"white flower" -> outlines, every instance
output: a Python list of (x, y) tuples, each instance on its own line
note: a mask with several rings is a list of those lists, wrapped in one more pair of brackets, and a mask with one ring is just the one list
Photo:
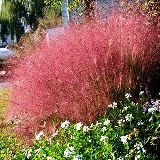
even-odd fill
[(41, 149), (42, 148), (39, 148), (35, 150), (36, 154), (40, 154), (39, 153)]
[(71, 154), (69, 150), (68, 151), (68, 147), (64, 152), (64, 155), (62, 155), (66, 158), (70, 157)]
[(110, 104), (109, 103), (108, 108), (112, 108), (112, 104)]
[(117, 103), (115, 102), (114, 101), (112, 105), (114, 109), (115, 108), (117, 107)]
[(97, 121), (96, 123), (96, 127), (97, 126), (102, 124)]
[(136, 144), (136, 145), (133, 146), (138, 150), (140, 150), (140, 146)]
[(128, 109), (128, 106), (125, 106), (122, 111), (122, 113)]
[(91, 123), (90, 128), (94, 127), (94, 125), (95, 124)]
[(108, 125), (110, 124), (110, 120), (108, 118), (104, 121), (103, 125), (107, 126)]
[(65, 149), (64, 153), (64, 157), (67, 158), (74, 154), (75, 150), (74, 151), (74, 147), (67, 145), (69, 146)]
[(143, 153), (147, 152), (146, 151), (144, 148), (143, 144), (141, 142), (139, 145), (142, 150)]
[(133, 97), (128, 93), (126, 93), (125, 96), (127, 99)]
[(138, 150), (139, 153), (140, 148), (144, 154), (146, 151), (144, 148), (143, 144), (140, 142), (141, 143), (137, 143), (137, 144), (133, 146)]
[(73, 146), (69, 146), (68, 144), (68, 148), (72, 153), (74, 151), (74, 147)]
[(128, 108), (128, 106), (126, 106), (122, 109), (127, 110)]
[(46, 157), (46, 154), (43, 154), (43, 157)]
[(153, 117), (151, 116), (149, 120), (149, 122), (153, 121)]
[(128, 135), (124, 136), (121, 136), (120, 138), (123, 143), (126, 143), (128, 138)]
[(139, 160), (141, 156), (140, 154), (135, 156), (135, 160)]
[(143, 95), (144, 93), (144, 91), (140, 91), (139, 95)]
[(101, 142), (106, 141), (104, 140), (109, 138), (105, 136), (101, 136), (100, 140)]
[(43, 135), (43, 131), (40, 131), (35, 137), (36, 140), (40, 140), (41, 139)]
[[(132, 102), (131, 103), (132, 105), (136, 105), (136, 103)], [(137, 103), (137, 105), (138, 105), (138, 104)]]
[(154, 107), (150, 108), (148, 110), (149, 113), (152, 113), (156, 111), (157, 109)]
[(116, 102), (112, 102), (114, 103), (108, 105), (108, 108), (113, 108), (113, 109), (117, 107), (117, 103)]
[(107, 130), (107, 129), (108, 128), (104, 127), (101, 129), (103, 132)]
[(115, 156), (114, 152), (111, 152), (111, 154), (112, 160), (115, 160), (116, 159)]
[(159, 111), (160, 113), (160, 100), (156, 100), (155, 105), (157, 109), (157, 111)]
[(47, 156), (47, 160), (53, 160), (55, 159), (49, 156)]
[(136, 124), (139, 126), (144, 124), (145, 123), (141, 121)]
[(89, 131), (89, 127), (85, 125), (83, 128), (83, 132), (88, 132)]
[(121, 119), (119, 120), (118, 121), (119, 126), (122, 126), (123, 120)]
[(142, 152), (145, 153), (146, 153), (146, 151), (143, 147), (142, 149)]
[(79, 130), (80, 130), (83, 125), (80, 121), (79, 123), (76, 124), (76, 129)]
[(125, 117), (126, 121), (132, 121), (130, 120), (134, 118), (133, 117), (132, 114), (127, 114)]
[(31, 154), (32, 150), (28, 150), (27, 156), (26, 156), (28, 160), (32, 155)]
[(75, 155), (73, 159), (74, 160), (82, 160), (83, 157), (82, 154), (80, 155)]
[(61, 124), (61, 128), (67, 128), (69, 126), (70, 122), (67, 120), (62, 123)]

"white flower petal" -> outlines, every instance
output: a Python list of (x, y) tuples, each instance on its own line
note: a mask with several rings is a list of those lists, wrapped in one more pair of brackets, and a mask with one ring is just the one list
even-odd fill
[(101, 136), (100, 141), (102, 142), (106, 140), (107, 139), (109, 138), (105, 136)]
[(105, 128), (104, 126), (101, 130), (104, 132), (107, 130), (106, 126)]
[(83, 128), (83, 132), (88, 132), (89, 131), (89, 127), (85, 125)]
[(76, 124), (76, 129), (79, 130), (80, 130), (83, 125), (80, 121), (79, 123)]
[(131, 94), (127, 93), (126, 92), (125, 96), (127, 99), (132, 97)]
[(43, 135), (43, 131), (40, 131), (35, 137), (36, 140), (40, 140), (41, 139)]
[(132, 114), (127, 114), (125, 117), (126, 121), (132, 121), (130, 120), (134, 118), (133, 117)]
[(69, 126), (70, 122), (67, 120), (62, 123), (61, 124), (61, 128), (67, 128)]
[(103, 125), (107, 126), (108, 125), (110, 124), (110, 120), (108, 118), (104, 121)]
[(126, 143), (128, 138), (128, 135), (124, 136), (121, 136), (120, 138), (123, 143)]

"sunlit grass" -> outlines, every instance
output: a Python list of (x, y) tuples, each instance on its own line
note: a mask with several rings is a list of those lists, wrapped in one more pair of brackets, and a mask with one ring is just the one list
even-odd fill
[(11, 89), (9, 88), (2, 88), (4, 89), (0, 89), (0, 120), (3, 116), (3, 114), (8, 103), (9, 93), (10, 95)]
[(4, 89), (0, 89), (0, 159), (8, 160), (13, 158), (16, 152), (23, 146), (19, 140), (17, 139), (13, 133), (12, 127), (11, 124), (7, 124), (5, 121), (4, 116), (5, 109), (7, 108), (9, 96), (10, 96), (11, 90), (10, 88), (2, 88)]

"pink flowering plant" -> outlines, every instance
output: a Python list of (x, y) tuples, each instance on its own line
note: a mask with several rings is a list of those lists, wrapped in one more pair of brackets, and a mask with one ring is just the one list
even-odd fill
[(146, 88), (152, 93), (154, 89), (156, 95), (160, 87), (154, 86), (160, 78), (159, 74), (159, 64), (160, 60), (158, 34), (157, 27), (150, 25), (148, 25), (145, 16), (132, 14), (128, 15), (120, 13), (113, 13), (105, 21), (96, 21), (84, 24), (81, 26), (72, 26), (67, 28), (57, 37), (52, 38), (48, 41), (44, 39), (44, 41), (36, 46), (34, 50), (27, 50), (27, 55), (19, 59), (17, 67), (15, 67), (13, 76), (11, 80), (13, 84), (12, 91), (9, 101), (10, 103), (5, 115), (7, 120), (12, 121), (16, 126), (17, 132), (20, 134), (24, 133), (33, 134), (34, 129), (39, 128), (42, 122), (56, 117), (60, 119), (67, 119), (76, 122), (90, 123), (94, 121), (107, 110), (110, 103), (124, 96), (123, 94), (131, 89), (135, 95), (140, 91), (140, 87)]

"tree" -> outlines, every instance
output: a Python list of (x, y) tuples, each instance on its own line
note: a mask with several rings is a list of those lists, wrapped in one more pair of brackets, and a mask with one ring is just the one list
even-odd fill
[(4, 32), (2, 32), (2, 37), (6, 34), (11, 33), (12, 37), (13, 40), (15, 36), (18, 42), (21, 36), (24, 32), (24, 26), (26, 25), (30, 25), (30, 26), (34, 31), (38, 26), (38, 20), (39, 18), (43, 18), (44, 16), (45, 1), (43, 0), (34, 0), (30, 1), (26, 0), (4, 0), (3, 5), (1, 12), (1, 14), (0, 21), (2, 25), (2, 30), (7, 24), (6, 31)]
[[(7, 34), (11, 33), (12, 38), (13, 40), (15, 35), (18, 41), (21, 35), (24, 31), (23, 22), (23, 17), (25, 17), (26, 11), (24, 7), (25, 6), (23, 6), (18, 2), (20, 1), (13, 1), (5, 0), (3, 4), (3, 8), (2, 6), (0, 21), (2, 26), (2, 30), (1, 35), (2, 37), (7, 35)], [(4, 31), (4, 27), (6, 28), (5, 33)]]
[[(61, 6), (62, 0), (4, 0), (3, 2), (3, 6), (1, 12), (0, 22), (2, 25), (2, 29), (1, 36), (4, 37), (10, 33), (11, 33), (12, 39), (16, 38), (18, 42), (21, 36), (24, 32), (25, 31), (24, 27), (25, 25), (29, 25), (33, 30), (36, 30), (39, 24), (39, 20), (41, 19), (45, 19), (49, 20), (54, 18), (55, 16), (56, 18), (61, 16)], [(75, 7), (73, 6), (83, 5), (84, 7), (83, 12), (86, 18), (86, 19), (90, 19), (94, 17), (94, 5), (96, 0), (70, 0), (70, 5), (68, 6), (71, 10)]]

